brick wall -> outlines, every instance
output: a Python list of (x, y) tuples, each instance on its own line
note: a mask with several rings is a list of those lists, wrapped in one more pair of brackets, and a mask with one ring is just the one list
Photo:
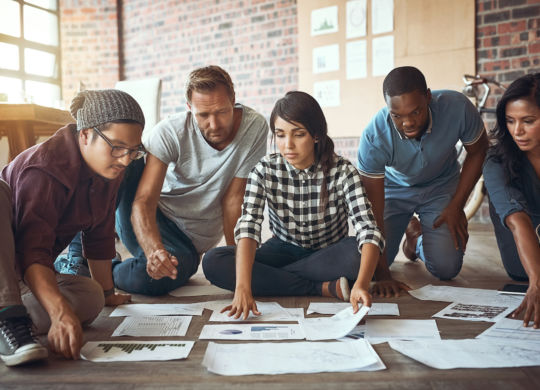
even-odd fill
[(67, 106), (79, 89), (79, 82), (84, 83), (88, 89), (112, 88), (118, 79), (119, 69), (116, 0), (60, 0), (60, 6), (62, 61), (62, 80), (63, 98)]
[(210, 64), (218, 64), (230, 73), (236, 88), (237, 100), (247, 104), (268, 116), (276, 100), (289, 90), (297, 87), (298, 71), (296, 1), (292, 0), (271, 1), (265, 0), (212, 0), (153, 2), (145, 0), (124, 1), (124, 37), (125, 59), (124, 72), (127, 80), (156, 76), (163, 78), (162, 116), (185, 109), (184, 88), (185, 77), (194, 68)]

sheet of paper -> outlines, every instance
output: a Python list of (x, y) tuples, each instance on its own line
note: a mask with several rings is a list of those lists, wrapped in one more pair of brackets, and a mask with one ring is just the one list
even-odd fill
[(339, 339), (339, 341), (350, 341), (359, 339), (363, 339), (365, 338), (366, 326), (365, 324), (361, 325), (358, 325), (351, 331), (345, 336)]
[(81, 351), (81, 357), (86, 360), (97, 362), (130, 361), (154, 361), (184, 359), (188, 356), (194, 344), (194, 341), (184, 341), (162, 340), (160, 341), (97, 341), (87, 342), (83, 347)]
[(194, 303), (192, 304), (126, 304), (117, 306), (110, 315), (111, 317), (120, 316), (129, 316), (133, 317), (155, 315), (188, 315), (192, 316), (197, 315), (202, 315), (203, 309), (199, 303)]
[(384, 76), (394, 68), (394, 36), (381, 36), (383, 37), (372, 38), (372, 76)]
[(403, 341), (393, 340), (389, 342), (390, 347), (399, 352), (428, 366), (440, 369), (514, 367), (540, 365), (540, 350), (535, 343), (530, 347), (523, 345), (510, 344), (502, 342), (498, 343), (481, 339), (467, 339), (463, 340)]
[[(276, 302), (256, 302), (259, 312), (261, 312), (261, 316), (256, 316), (251, 312), (246, 320), (243, 320), (243, 318), (235, 319), (233, 317), (229, 317), (228, 312), (220, 313), (221, 309), (213, 311), (209, 321), (214, 322), (232, 322), (255, 321), (264, 321), (268, 322), (273, 321), (297, 321), (299, 312), (296, 308), (291, 310), (284, 308)], [(300, 311), (302, 311), (301, 318), (303, 318), (303, 311), (300, 307)]]
[(505, 317), (513, 311), (514, 307), (479, 304), (453, 303), (448, 306), (433, 316), (433, 317), (440, 318), (453, 319), (471, 321), (479, 321), (496, 322)]
[(217, 344), (213, 342), (209, 342), (202, 364), (211, 372), (222, 375), (284, 374), (289, 373), (345, 372), (356, 371), (368, 371), (385, 369), (384, 363), (380, 359), (369, 343), (364, 340), (357, 340), (349, 343), (337, 342), (308, 342), (272, 343)]
[(224, 295), (231, 295), (232, 297), (233, 292), (228, 290), (222, 289), (213, 285), (202, 275), (196, 274), (189, 280), (187, 284), (174, 290), (168, 293), (169, 295), (177, 297), (192, 296)]
[(317, 101), (321, 107), (336, 107), (340, 105), (340, 80), (327, 80), (323, 81), (314, 82), (313, 87), (313, 96)]
[(353, 308), (350, 306), (331, 317), (313, 318), (306, 318), (299, 321), (307, 340), (317, 340), (338, 339), (346, 335), (359, 323), (369, 310), (369, 307), (361, 306), (359, 310), (356, 314), (353, 314)]
[(316, 9), (311, 12), (311, 35), (314, 36), (326, 34), (333, 33), (338, 31), (338, 6), (331, 6), (329, 7)]
[(336, 71), (338, 71), (340, 67), (339, 60), (339, 44), (334, 44), (332, 45), (322, 46), (313, 48), (312, 55), (312, 72), (315, 74)]
[(298, 324), (275, 324), (265, 323), (263, 324), (229, 324), (207, 325), (204, 326), (199, 337), (201, 339), (213, 339), (236, 340), (300, 340), (306, 338), (301, 328)]
[[(347, 302), (310, 302), (306, 314), (311, 314), (315, 313), (322, 314), (335, 314), (342, 310), (346, 309), (348, 307), (352, 305)], [(380, 315), (392, 315), (399, 316), (398, 304), (392, 303), (373, 303), (367, 315), (369, 316)]]
[(440, 335), (435, 320), (409, 320), (387, 319), (368, 319), (366, 322), (366, 329), (365, 336), (371, 344), (381, 343), (396, 339), (401, 340), (427, 339), (440, 340)]
[(540, 329), (534, 329), (531, 322), (529, 327), (523, 327), (523, 320), (518, 320), (506, 318), (503, 318), (478, 336), (479, 339), (492, 340), (503, 340), (507, 342), (511, 340), (520, 341), (528, 343), (540, 343)]
[(427, 285), (419, 289), (409, 291), (410, 294), (416, 298), (422, 300), (440, 301), (473, 304), (481, 304), (500, 306), (505, 306), (517, 308), (521, 302), (523, 298), (514, 296), (504, 295), (498, 294), (496, 290), (469, 288), (446, 286), (439, 286)]
[(164, 337), (185, 336), (192, 318), (191, 316), (145, 316), (141, 317), (126, 317), (120, 325), (115, 330), (112, 335), (113, 337), (124, 336), (147, 337)]
[(346, 17), (347, 21), (346, 28), (346, 38), (348, 39), (366, 36), (366, 0), (355, 0), (351, 1), (348, 1), (346, 7)]
[(393, 0), (377, 0), (371, 2), (372, 8), (372, 32), (374, 35), (393, 31), (393, 11)]
[(356, 40), (358, 41), (347, 42), (346, 47), (346, 77), (349, 81), (349, 79), (367, 78), (367, 45), (365, 40)]

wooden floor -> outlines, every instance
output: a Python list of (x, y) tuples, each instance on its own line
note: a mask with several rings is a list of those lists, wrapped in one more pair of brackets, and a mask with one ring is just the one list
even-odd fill
[[(51, 356), (48, 361), (23, 367), (8, 368), (0, 364), (0, 389), (127, 389), (152, 388), (164, 390), (181, 388), (196, 389), (265, 389), (269, 388), (286, 389), (441, 389), (540, 389), (540, 367), (525, 368), (436, 370), (423, 365), (391, 349), (386, 343), (373, 346), (388, 368), (377, 372), (329, 373), (293, 375), (224, 377), (209, 373), (201, 364), (208, 342), (198, 340), (198, 335), (211, 314), (205, 309), (202, 317), (193, 317), (187, 336), (178, 340), (197, 340), (187, 360), (166, 362), (96, 363), (84, 361), (67, 361), (57, 356)], [(473, 226), (463, 269), (458, 278), (448, 284), (455, 286), (486, 288), (498, 288), (509, 281), (501, 265), (493, 233), (484, 226)], [(376, 298), (375, 302), (397, 302), (403, 319), (428, 319), (449, 303), (417, 300), (408, 295), (397, 298), (387, 299)], [(422, 263), (405, 262), (401, 257), (392, 267), (395, 276), (415, 288), (428, 284), (443, 284), (428, 274)], [(436, 319), (443, 339), (472, 338), (489, 327), (489, 323)], [(85, 340), (108, 340), (122, 318), (108, 318), (111, 308), (106, 308), (92, 326), (85, 330)], [(224, 296), (174, 298), (170, 296), (159, 298), (134, 296), (132, 301), (141, 303), (186, 302), (219, 299)], [(260, 300), (276, 300), (285, 307), (307, 307), (310, 301), (308, 297), (288, 297), (284, 298), (264, 298)]]

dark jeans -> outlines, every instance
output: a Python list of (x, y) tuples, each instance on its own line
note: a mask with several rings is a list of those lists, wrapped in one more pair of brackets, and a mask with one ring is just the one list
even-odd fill
[(153, 296), (165, 294), (184, 285), (197, 270), (200, 258), (193, 244), (188, 236), (177, 227), (175, 223), (166, 217), (158, 208), (156, 218), (163, 245), (167, 251), (178, 259), (178, 272), (176, 280), (166, 277), (156, 280), (152, 279), (146, 271), (147, 259), (134, 234), (131, 222), (131, 215), (133, 202), (140, 178), (144, 168), (144, 160), (134, 160), (127, 169), (126, 174), (118, 195), (118, 201), (116, 213), (116, 230), (122, 242), (134, 257), (116, 264), (113, 269), (114, 286), (127, 292)]
[[(322, 289), (322, 282), (334, 280), (344, 276), (352, 282), (357, 279), (360, 263), (360, 256), (355, 237), (348, 237), (326, 248), (315, 250), (306, 249), (283, 241), (275, 237), (268, 240), (257, 249), (252, 274), (252, 291), (255, 296), (288, 296), (321, 295)], [(235, 265), (235, 246), (230, 246), (211, 249), (205, 254), (202, 265), (205, 276), (213, 284), (222, 288), (234, 291), (236, 282)]]
[[(495, 230), (495, 234), (503, 265), (508, 275), (513, 279), (517, 281), (528, 281), (528, 277), (520, 260), (519, 256), (512, 232), (502, 224), (501, 220), (490, 201), (489, 206), (490, 216)], [(540, 220), (536, 220), (532, 218), (533, 225), (536, 229), (540, 223)]]

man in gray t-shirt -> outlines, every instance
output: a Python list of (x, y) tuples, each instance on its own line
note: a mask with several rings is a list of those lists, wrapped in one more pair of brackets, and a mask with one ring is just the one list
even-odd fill
[(115, 264), (113, 270), (115, 285), (124, 291), (149, 295), (162, 295), (185, 284), (197, 270), (201, 254), (216, 245), (224, 234), (227, 245), (234, 245), (233, 230), (241, 211), (247, 177), (250, 171), (266, 153), (268, 126), (264, 117), (248, 107), (236, 104), (232, 80), (224, 70), (216, 66), (209, 66), (192, 71), (185, 88), (189, 112), (171, 116), (143, 134), (143, 143), (148, 152), (146, 164), (133, 165), (127, 174), (119, 198), (116, 227), (121, 240), (134, 257)]

